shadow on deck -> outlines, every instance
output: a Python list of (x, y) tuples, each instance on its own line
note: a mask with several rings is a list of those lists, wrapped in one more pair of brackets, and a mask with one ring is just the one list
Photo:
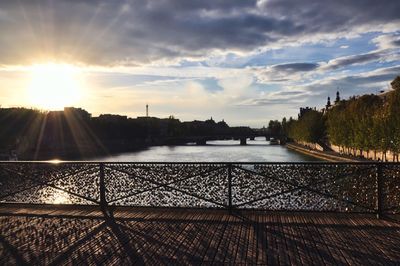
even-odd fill
[(230, 214), (223, 210), (152, 208), (119, 208), (112, 211), (103, 212), (96, 207), (28, 205), (2, 204), (0, 208), (0, 264), (87, 264), (115, 264), (119, 265), (132, 264), (210, 264), (289, 265), (331, 265), (346, 264), (369, 265), (394, 265), (400, 262), (400, 224), (385, 220), (379, 220), (372, 216), (364, 214), (304, 213), (246, 211)]

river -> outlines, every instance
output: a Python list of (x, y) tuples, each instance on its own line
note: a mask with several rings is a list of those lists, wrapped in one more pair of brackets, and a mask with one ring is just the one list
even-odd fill
[(271, 145), (262, 136), (253, 140), (247, 140), (247, 145), (243, 146), (239, 145), (239, 140), (233, 140), (208, 141), (206, 146), (198, 146), (194, 144), (175, 146), (155, 146), (139, 151), (112, 155), (104, 157), (95, 158), (94, 160), (99, 161), (132, 162), (290, 162), (313, 161), (318, 161), (320, 160), (289, 149), (284, 146), (276, 145)]

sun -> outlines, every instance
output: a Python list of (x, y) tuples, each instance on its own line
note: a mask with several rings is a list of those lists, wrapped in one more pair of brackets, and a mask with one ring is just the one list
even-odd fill
[(82, 87), (80, 83), (79, 73), (79, 69), (71, 65), (63, 64), (48, 63), (44, 64), (35, 65), (30, 68), (31, 79), (28, 88), (28, 100), (34, 107), (49, 110), (60, 110), (67, 106), (72, 106), (78, 103), (82, 96)]

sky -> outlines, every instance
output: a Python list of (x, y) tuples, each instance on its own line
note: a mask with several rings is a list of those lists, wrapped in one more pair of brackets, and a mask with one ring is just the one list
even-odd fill
[[(37, 104), (45, 92), (48, 96), (47, 103), (61, 101), (54, 98), (74, 99), (67, 104), (84, 108), (94, 115), (105, 113), (121, 114), (135, 117), (145, 115), (145, 105), (149, 104), (150, 115), (160, 117), (174, 116), (184, 121), (213, 118), (218, 121), (223, 119), (230, 125), (266, 126), (269, 120), (292, 116), (296, 117), (300, 106), (323, 108), (329, 95), (333, 100), (338, 89), (343, 98), (390, 89), (390, 83), (400, 72), (400, 0), (339, 0), (331, 1), (309, 0), (191, 0), (124, 1), (76, 0), (0, 0), (0, 106), (5, 107), (23, 106), (27, 107), (46, 108)], [(67, 66), (72, 83), (56, 71), (36, 70), (43, 64)], [(79, 86), (79, 97), (75, 99), (67, 92), (68, 86)], [(41, 84), (48, 88), (39, 92)]]

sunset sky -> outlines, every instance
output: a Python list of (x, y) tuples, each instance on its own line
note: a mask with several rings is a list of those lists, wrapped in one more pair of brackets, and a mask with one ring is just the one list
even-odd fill
[(144, 115), (146, 102), (150, 107), (150, 116), (166, 117), (172, 115), (182, 120), (205, 119), (212, 117), (217, 120), (225, 119), (230, 125), (248, 125), (256, 127), (267, 125), (267, 120), (298, 115), (298, 107), (307, 106), (323, 108), (329, 95), (333, 99), (338, 88), (343, 97), (387, 90), (391, 81), (400, 73), (400, 1), (392, 0), (349, 1), (291, 0), (230, 1), (208, 0), (191, 1), (181, 0), (135, 1), (24, 0), (14, 1), (0, 1), (0, 106), (5, 107), (20, 106), (54, 110), (66, 105), (85, 108), (94, 115), (105, 113), (123, 114), (133, 117)]

